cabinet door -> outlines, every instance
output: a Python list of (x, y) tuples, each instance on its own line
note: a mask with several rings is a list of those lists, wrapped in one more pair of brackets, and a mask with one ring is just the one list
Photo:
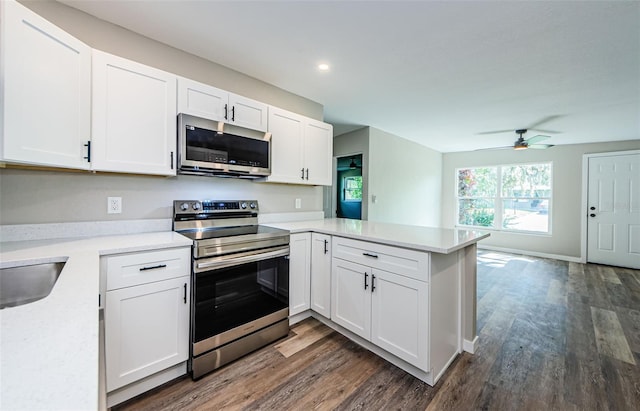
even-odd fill
[(174, 161), (176, 145), (176, 77), (169, 73), (99, 51), (94, 50), (93, 58), (92, 158), (94, 170), (164, 175), (175, 175)]
[(371, 270), (367, 267), (344, 260), (333, 258), (331, 270), (332, 274), (331, 287), (332, 291), (331, 296), (331, 320), (356, 334), (366, 339), (370, 339), (371, 315)]
[(289, 273), (290, 277), (289, 286), (290, 315), (294, 315), (302, 312), (310, 308), (310, 292), (311, 240), (311, 233), (303, 233), (299, 234), (292, 234), (290, 237), (290, 264)]
[(371, 303), (372, 311), (371, 342), (402, 359), (427, 372), (429, 365), (428, 350), (428, 284), (417, 280), (380, 270), (374, 269), (372, 281), (372, 299)]
[(183, 113), (215, 121), (224, 121), (229, 98), (229, 93), (211, 86), (188, 79), (180, 77), (178, 80), (178, 113)]
[(271, 107), (269, 109), (269, 130), (272, 134), (271, 155), (271, 174), (266, 181), (285, 183), (305, 184), (302, 159), (303, 153), (303, 141), (304, 121), (303, 117), (291, 112)]
[(330, 319), (331, 311), (331, 236), (326, 234), (312, 233), (311, 275), (311, 309)]
[(107, 391), (109, 392), (175, 365), (188, 360), (190, 277), (189, 276), (110, 291), (106, 292), (105, 329), (105, 338), (107, 381)]
[(304, 132), (305, 138), (304, 156), (305, 170), (305, 177), (307, 177), (307, 168), (308, 170), (308, 178), (307, 183), (315, 185), (332, 185), (332, 168), (333, 146), (333, 129), (331, 125), (318, 121), (307, 119)]
[(90, 165), (85, 158), (88, 148), (84, 146), (90, 138), (91, 48), (15, 1), (2, 1), (0, 5), (2, 22), (0, 26), (2, 42), (0, 47), (3, 91), (1, 99), (2, 147), (1, 157), (6, 161), (22, 163), (84, 169), (88, 169)]
[(229, 106), (228, 119), (227, 121), (235, 125), (261, 131), (267, 131), (268, 107), (266, 104), (257, 101), (233, 94), (229, 94)]

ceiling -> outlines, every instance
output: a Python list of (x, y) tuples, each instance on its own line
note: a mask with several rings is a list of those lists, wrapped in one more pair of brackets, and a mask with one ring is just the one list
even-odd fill
[[(515, 128), (534, 128), (525, 137), (541, 134), (550, 135), (549, 145), (640, 139), (640, 1), (221, 1), (166, 0), (162, 1), (87, 0), (62, 0), (65, 4), (159, 41), (223, 65), (324, 105), (325, 121), (334, 124), (335, 135), (369, 125), (445, 153), (509, 145), (516, 140)], [(331, 65), (329, 72), (320, 72), (316, 66), (323, 61)], [(497, 134), (480, 134), (496, 130), (507, 130)]]

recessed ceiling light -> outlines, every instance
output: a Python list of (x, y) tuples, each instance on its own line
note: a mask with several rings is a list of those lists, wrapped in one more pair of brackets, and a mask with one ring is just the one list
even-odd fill
[(328, 71), (329, 69), (329, 65), (325, 63), (322, 63), (318, 65), (318, 69), (321, 71)]

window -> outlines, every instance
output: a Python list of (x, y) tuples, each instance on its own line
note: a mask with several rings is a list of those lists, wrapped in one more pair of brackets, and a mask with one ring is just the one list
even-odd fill
[(362, 176), (350, 176), (344, 178), (344, 201), (355, 201), (362, 202)]
[(508, 231), (550, 232), (549, 215), (551, 199), (551, 163), (543, 163), (457, 169), (457, 175), (458, 225), (490, 228)]

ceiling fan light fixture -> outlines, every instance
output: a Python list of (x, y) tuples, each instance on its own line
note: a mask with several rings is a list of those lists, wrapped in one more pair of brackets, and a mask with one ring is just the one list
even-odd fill
[(516, 150), (524, 150), (528, 149), (528, 147), (526, 143), (516, 143), (513, 149)]

